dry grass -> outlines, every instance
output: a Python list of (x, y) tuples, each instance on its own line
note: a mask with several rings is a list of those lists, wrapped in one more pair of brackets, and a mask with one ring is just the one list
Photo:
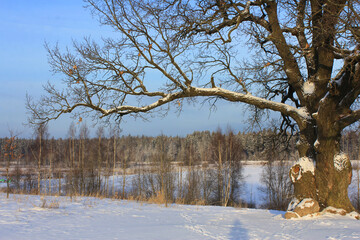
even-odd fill
[(150, 197), (148, 200), (149, 203), (157, 204), (161, 205), (162, 204), (168, 204), (167, 200), (166, 199), (165, 194), (161, 191), (157, 191), (155, 195)]
[(58, 209), (60, 206), (58, 199), (53, 199), (49, 200), (44, 197), (41, 197), (41, 200), (42, 202), (39, 207), (43, 208), (54, 209)]
[(177, 198), (175, 201), (176, 204), (183, 205), (185, 204), (185, 199), (181, 198)]
[(96, 200), (92, 199), (85, 199), (83, 203), (84, 206), (90, 208), (91, 208), (95, 207), (98, 203)]
[(195, 200), (193, 205), (203, 205), (201, 206), (207, 205), (206, 202), (206, 200), (204, 199), (198, 199), (196, 200)]
[[(105, 199), (120, 200), (135, 201), (141, 204), (147, 203), (167, 206), (173, 204), (173, 203), (182, 205), (186, 204), (193, 205), (198, 205), (203, 206), (208, 204), (205, 199), (194, 199), (193, 201), (189, 202), (184, 198), (179, 197), (174, 200), (166, 199), (165, 192), (159, 191), (149, 197), (142, 195), (139, 196), (130, 194), (126, 194), (123, 197), (120, 192), (116, 192), (114, 196), (108, 196), (103, 192), (99, 192), (88, 194), (76, 192), (68, 193), (63, 197), (67, 197), (70, 202), (77, 202), (85, 197), (93, 197), (97, 199)], [(56, 192), (52, 195), (48, 195), (47, 196), (45, 192), (40, 195), (40, 203), (32, 204), (34, 207), (38, 207), (46, 209), (56, 209), (60, 208), (59, 196)], [(20, 190), (12, 191), (11, 193), (14, 197), (14, 199), (16, 195), (39, 195), (38, 191), (36, 189), (32, 189), (32, 192)], [(83, 203), (85, 207), (93, 207), (97, 205), (96, 200), (85, 200)], [(243, 204), (239, 204), (239, 206), (234, 206), (240, 208), (245, 206)], [(6, 188), (0, 189), (0, 191), (6, 192)], [(20, 201), (21, 198), (17, 198), (16, 201)]]

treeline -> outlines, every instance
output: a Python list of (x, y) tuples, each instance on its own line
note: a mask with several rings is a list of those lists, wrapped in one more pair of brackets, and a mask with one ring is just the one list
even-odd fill
[[(51, 137), (47, 129), (42, 135), (42, 165), (49, 165), (51, 157), (53, 162), (60, 166), (65, 166), (67, 161), (65, 160), (70, 158), (78, 161), (84, 159), (96, 159), (104, 165), (111, 157), (114, 153), (114, 146), (116, 153), (116, 158), (121, 158), (125, 157), (129, 163), (150, 162), (152, 156), (157, 152), (156, 145), (159, 138), (165, 138), (166, 153), (173, 162), (187, 162), (186, 155), (186, 145), (187, 147), (190, 143), (196, 152), (195, 161), (199, 161), (199, 157), (208, 147), (214, 134), (208, 131), (199, 132), (195, 132), (184, 137), (178, 137), (160, 136), (156, 137), (140, 136), (120, 136), (120, 132), (113, 129), (106, 129), (100, 126), (96, 130), (96, 137), (90, 138), (90, 131), (86, 123), (79, 126), (71, 125), (69, 129), (69, 137), (65, 139), (55, 139)], [(234, 137), (239, 143), (239, 148), (242, 153), (241, 158), (243, 161), (252, 160), (256, 161), (261, 160), (266, 161), (273, 158), (274, 153), (271, 152), (276, 150), (278, 158), (293, 161), (299, 157), (296, 148), (297, 136), (287, 141), (284, 137), (278, 136), (277, 131), (267, 129), (259, 132), (238, 132)], [(28, 139), (16, 138), (17, 151), (21, 154), (21, 158), (17, 162), (23, 165), (33, 165), (36, 160), (36, 153), (39, 147), (39, 134), (35, 133), (35, 139)], [(342, 150), (349, 154), (350, 159), (354, 160), (359, 159), (360, 149), (360, 134), (356, 131), (349, 131), (343, 134), (341, 145)], [(0, 149), (3, 149), (8, 138), (0, 138)], [(1, 162), (2, 166), (4, 166), (4, 161)], [(115, 137), (115, 146), (113, 142)], [(229, 132), (225, 131), (225, 135)]]
[[(72, 158), (76, 161), (95, 159), (106, 165), (106, 161), (112, 158), (115, 149), (117, 158), (121, 158), (125, 157), (130, 163), (150, 162), (152, 157), (157, 151), (156, 144), (160, 138), (165, 139), (166, 153), (173, 162), (187, 162), (186, 155), (187, 148), (190, 144), (195, 150), (195, 161), (199, 161), (201, 155), (208, 147), (215, 132), (204, 131), (202, 132), (195, 132), (184, 137), (178, 137), (160, 136), (156, 137), (140, 136), (120, 136), (120, 132), (115, 129), (106, 129), (100, 126), (95, 131), (96, 137), (90, 138), (90, 128), (85, 124), (76, 125), (72, 124), (69, 129), (67, 139), (55, 139), (51, 137), (46, 127), (42, 130), (37, 129), (34, 135), (35, 139), (26, 139), (16, 138), (17, 149), (22, 156), (19, 160), (21, 164), (30, 165), (37, 161), (35, 153), (39, 151), (39, 142), (41, 141), (43, 164), (49, 165), (52, 157), (52, 162), (61, 165), (66, 165), (66, 159)], [(271, 151), (275, 150), (279, 153), (278, 158), (292, 160), (297, 158), (296, 145), (296, 137), (288, 141), (278, 135), (276, 131), (267, 129), (259, 132), (241, 132), (235, 133), (231, 130), (224, 131), (218, 130), (226, 135), (231, 131), (239, 145), (242, 160), (267, 160), (272, 155)], [(5, 145), (7, 138), (0, 138), (0, 150)]]
[[(272, 162), (276, 160), (287, 161), (295, 161), (298, 157), (296, 150), (296, 136), (292, 138), (280, 134), (275, 130), (265, 130), (258, 132), (243, 132), (235, 133), (231, 130), (211, 132), (207, 131), (190, 134), (185, 137), (176, 137), (160, 136), (156, 137), (136, 136), (121, 136), (119, 129), (106, 129), (100, 126), (95, 131), (95, 137), (90, 137), (90, 128), (85, 123), (73, 124), (68, 129), (68, 139), (55, 139), (51, 137), (46, 125), (40, 126), (35, 130), (34, 139), (6, 138), (0, 140), (2, 176), (7, 179), (6, 191), (40, 194), (77, 195), (97, 195), (144, 200), (164, 203), (207, 204), (227, 206), (232, 205), (250, 206), (255, 204), (243, 200), (244, 180), (242, 172), (243, 163), (248, 160), (264, 160)], [(263, 174), (262, 181), (268, 202), (267, 206), (272, 208), (283, 209), (286, 205), (291, 196), (291, 187), (288, 177), (288, 168), (280, 167), (275, 164), (269, 164)], [(345, 134), (342, 143), (344, 150), (359, 149), (353, 145), (358, 143), (359, 136), (356, 132)], [(357, 156), (355, 152), (349, 152), (351, 157)]]

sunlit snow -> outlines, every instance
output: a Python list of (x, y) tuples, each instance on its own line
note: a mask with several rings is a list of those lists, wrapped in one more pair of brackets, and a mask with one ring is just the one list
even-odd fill
[[(309, 240), (328, 239), (360, 239), (359, 221), (350, 215), (342, 216), (329, 213), (321, 216), (289, 220), (284, 219), (285, 212), (281, 211), (254, 209), (211, 206), (194, 206), (173, 204), (166, 208), (164, 205), (150, 204), (139, 202), (105, 198), (79, 197), (72, 198), (68, 197), (17, 195), (10, 195), (9, 200), (3, 192), (0, 196), (0, 209), (1, 213), (0, 226), (0, 240), (35, 239), (43, 240), (60, 239), (140, 239), (153, 240), (171, 239), (198, 240), (217, 239), (221, 240), (230, 239), (305, 239)], [(250, 194), (258, 204), (263, 196), (258, 189), (262, 170), (261, 165), (244, 165), (244, 174), (247, 184), (245, 190), (246, 200), (250, 200)], [(311, 159), (300, 159), (301, 166), (308, 171), (312, 171)]]
[(337, 171), (341, 171), (346, 168), (347, 164), (347, 163), (349, 160), (346, 154), (345, 153), (341, 153), (334, 156), (334, 166)]
[(306, 157), (303, 157), (299, 159), (294, 165), (298, 165), (300, 166), (300, 170), (296, 176), (296, 180), (292, 173), (291, 176), (292, 182), (294, 182), (300, 180), (302, 176), (302, 173), (309, 172), (311, 172), (314, 176), (315, 172), (315, 167), (313, 162), (310, 158)]
[(301, 220), (286, 220), (283, 216), (284, 212), (269, 210), (242, 209), (226, 207), (204, 206), (172, 205), (166, 208), (162, 205), (139, 203), (128, 201), (84, 197), (71, 199), (67, 197), (46, 197), (48, 202), (55, 201), (59, 203), (59, 208), (41, 208), (43, 201), (39, 196), (11, 195), (7, 200), (5, 194), (0, 194), (1, 211), (0, 228), (0, 239), (48, 239), (144, 239), (149, 240), (154, 239), (158, 240), (165, 239), (190, 239), (194, 240), (214, 239), (218, 240), (233, 239), (354, 239), (360, 238), (359, 221), (355, 220), (349, 216), (344, 216), (328, 214), (320, 217), (312, 218), (305, 218)]
[(303, 91), (305, 95), (310, 95), (314, 93), (315, 89), (315, 84), (312, 82), (305, 82), (303, 86)]

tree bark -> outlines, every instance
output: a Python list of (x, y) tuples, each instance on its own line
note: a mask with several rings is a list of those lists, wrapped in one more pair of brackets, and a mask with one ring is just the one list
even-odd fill
[(350, 185), (352, 176), (352, 170), (351, 163), (348, 156), (344, 153), (340, 152), (339, 141), (340, 143), (340, 136), (332, 138), (321, 139), (318, 148), (317, 161), (315, 175), (316, 185), (318, 192), (317, 198), (321, 208), (324, 208), (328, 206), (345, 209), (348, 213), (355, 210), (351, 203), (348, 196), (348, 186)]
[[(343, 209), (349, 212), (355, 211), (348, 197), (348, 187), (351, 183), (352, 173), (351, 163), (348, 156), (340, 150), (341, 128), (337, 126), (337, 115), (335, 110), (336, 106), (328, 101), (325, 108), (320, 108), (319, 113), (314, 115), (316, 119), (316, 123), (314, 122), (301, 131), (300, 139), (298, 145), (300, 160), (294, 164), (290, 171), (290, 176), (294, 186), (294, 197), (299, 201), (307, 198), (311, 198), (319, 202), (320, 210), (330, 206)], [(311, 163), (313, 166), (311, 170)]]

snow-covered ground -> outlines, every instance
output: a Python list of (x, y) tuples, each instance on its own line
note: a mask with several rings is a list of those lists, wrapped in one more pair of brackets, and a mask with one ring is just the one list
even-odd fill
[(264, 193), (259, 190), (261, 186), (261, 180), (260, 182), (262, 172), (263, 170), (262, 165), (258, 165), (252, 164), (254, 165), (244, 165), (243, 168), (243, 172), (245, 184), (245, 188), (243, 192), (242, 196), (246, 201), (250, 203), (251, 202), (255, 203), (258, 208), (263, 202), (265, 196)]
[(11, 239), (35, 239), (39, 240), (46, 239), (145, 239), (149, 240), (154, 239), (158, 240), (165, 239), (214, 239), (218, 240), (229, 239), (326, 239), (360, 239), (360, 222), (347, 216), (325, 215), (317, 218), (297, 220), (285, 220), (283, 216), (284, 212), (264, 210), (227, 208), (223, 207), (203, 206), (172, 205), (167, 208), (159, 205), (107, 199), (99, 199), (86, 197), (78, 198), (72, 200), (68, 197), (46, 197), (47, 204), (57, 203), (60, 208), (42, 208), (43, 201), (40, 196), (12, 195), (7, 200), (5, 194), (0, 194), (0, 239), (4, 240)]
[[(360, 239), (360, 222), (347, 216), (324, 215), (320, 217), (297, 220), (284, 220), (284, 212), (268, 210), (252, 209), (242, 209), (208, 206), (171, 205), (167, 208), (161, 205), (141, 203), (108, 199), (101, 199), (86, 197), (77, 198), (61, 197), (46, 197), (23, 195), (10, 195), (10, 199), (6, 199), (6, 194), (0, 194), (0, 240), (17, 239), (150, 239), (237, 239)], [(246, 200), (254, 200), (257, 204), (261, 203), (263, 193), (258, 190), (262, 170), (261, 165), (244, 165), (244, 175), (246, 183), (245, 196)], [(109, 185), (111, 186), (114, 178), (116, 187), (122, 186), (122, 176), (110, 177)], [(127, 189), (130, 183), (133, 176), (127, 176)]]

